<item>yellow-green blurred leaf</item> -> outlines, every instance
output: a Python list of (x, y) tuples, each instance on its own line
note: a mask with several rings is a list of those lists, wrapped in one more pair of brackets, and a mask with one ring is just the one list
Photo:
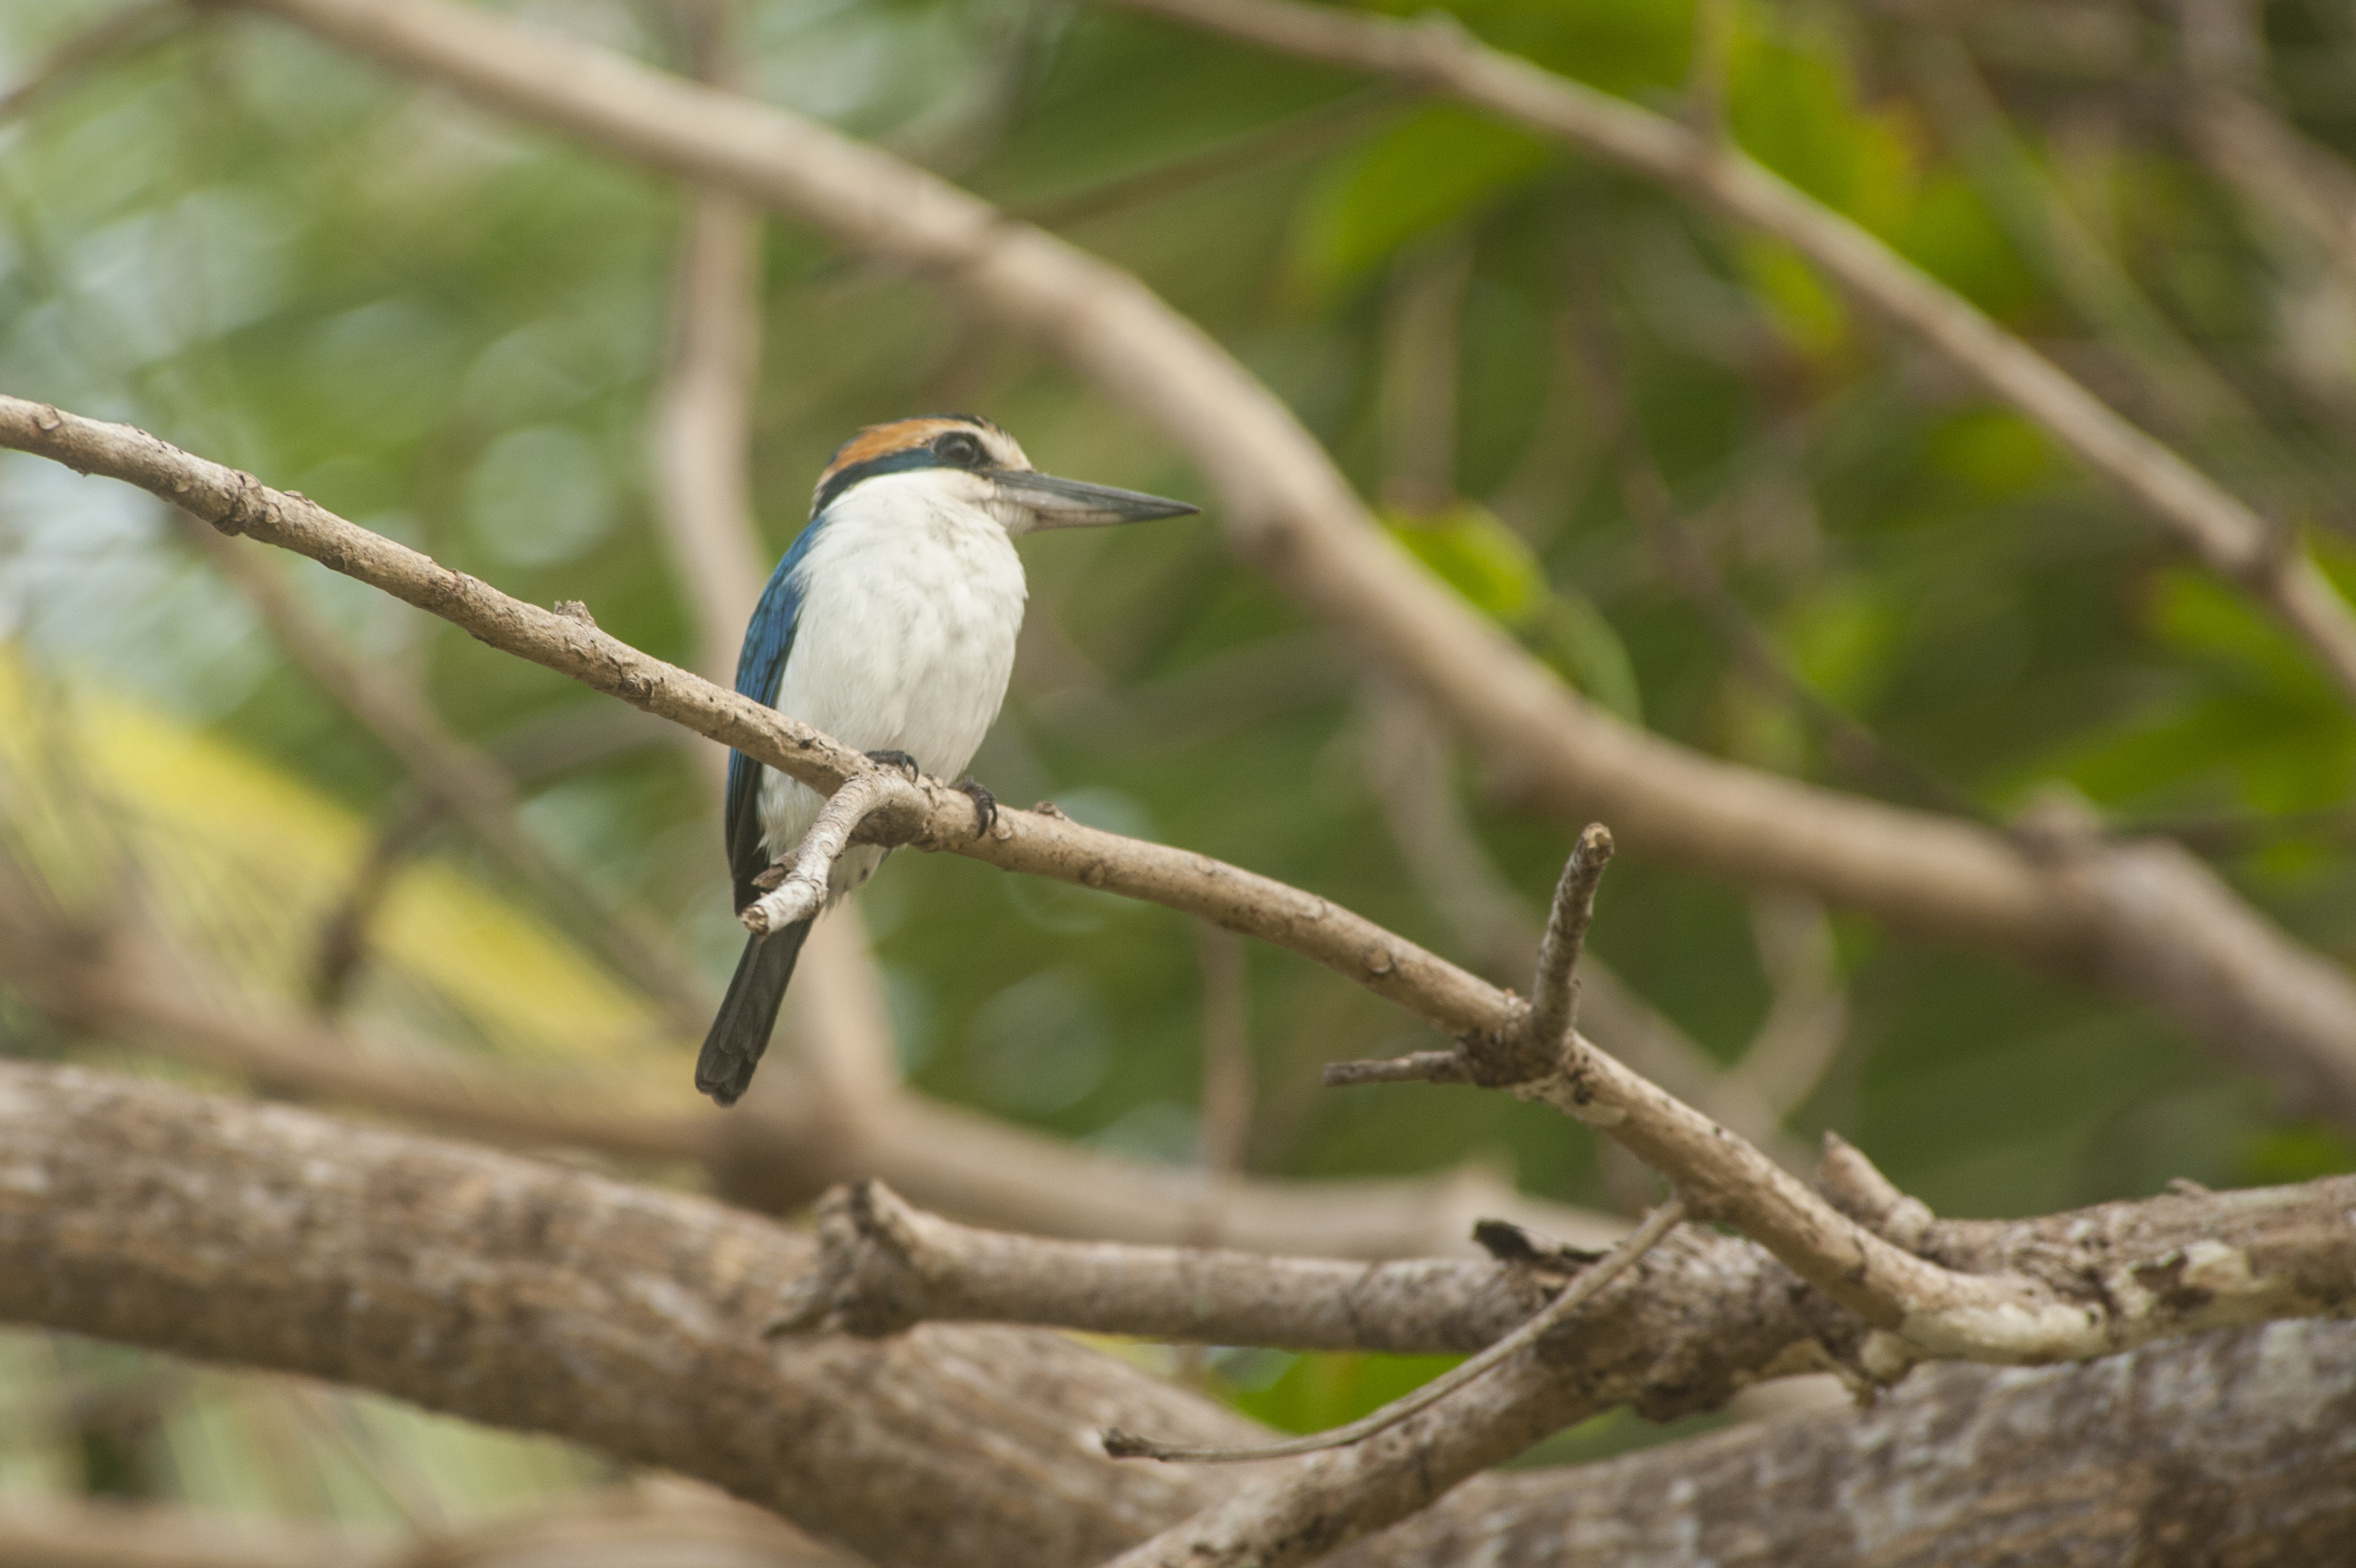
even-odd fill
[(1424, 517), (1387, 510), (1382, 516), (1395, 536), (1414, 556), (1490, 618), (1518, 625), (1549, 592), (1543, 570), (1526, 542), (1483, 506), (1461, 500), (1443, 512)]
[[(0, 650), (0, 817), (46, 869), (59, 858), (60, 839), (124, 840), (155, 911), (183, 940), (209, 949), (241, 983), (283, 994), (302, 993), (323, 923), (345, 896), (373, 841), (369, 828), (347, 809), (273, 765), (215, 737), (85, 684), (35, 674)], [(464, 1024), (466, 1033), (499, 1053), (562, 1061), (649, 1065), (663, 1058), (654, 1010), (543, 921), (430, 855), (398, 871), (369, 929), (370, 963), (421, 1004)], [(67, 897), (89, 897), (98, 888), (61, 887)]]

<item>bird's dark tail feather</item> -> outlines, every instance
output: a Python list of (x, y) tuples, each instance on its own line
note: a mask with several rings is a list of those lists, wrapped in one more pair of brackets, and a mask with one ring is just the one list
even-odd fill
[(784, 994), (812, 920), (807, 918), (785, 929), (748, 940), (723, 1000), (703, 1044), (696, 1069), (696, 1087), (723, 1107), (734, 1104), (744, 1093), (770, 1039)]

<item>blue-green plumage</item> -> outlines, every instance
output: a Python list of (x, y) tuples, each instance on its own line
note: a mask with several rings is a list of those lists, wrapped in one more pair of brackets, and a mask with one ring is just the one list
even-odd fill
[[(951, 779), (969, 762), (998, 710), (1012, 669), (1026, 590), (1013, 537), (1035, 528), (1087, 526), (1192, 511), (1185, 504), (1037, 474), (1005, 432), (971, 415), (937, 415), (868, 428), (838, 450), (813, 495), (813, 518), (772, 574), (747, 627), (735, 678), (737, 692), (810, 724), (873, 757)], [(743, 1094), (766, 1047), (816, 908), (799, 894), (766, 908), (763, 922), (791, 922), (747, 943), (698, 1061), (697, 1086), (724, 1106)], [(764, 897), (772, 861), (793, 851), (824, 804), (820, 793), (739, 753), (731, 753), (723, 823), (734, 905), (740, 914)], [(846, 894), (875, 868), (886, 851), (859, 844), (828, 866), (824, 903)], [(979, 832), (995, 807), (974, 785)]]

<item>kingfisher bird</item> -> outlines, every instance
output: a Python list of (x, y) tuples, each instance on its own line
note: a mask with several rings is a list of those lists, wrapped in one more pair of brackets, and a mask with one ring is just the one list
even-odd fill
[[(1197, 512), (1184, 502), (1036, 473), (1012, 435), (984, 418), (962, 413), (916, 417), (864, 428), (836, 450), (815, 487), (810, 521), (776, 565), (745, 628), (735, 689), (862, 751), (878, 762), (946, 779), (964, 770), (999, 712), (1011, 673), (1028, 589), (1014, 539), (1036, 530), (1115, 524)], [(812, 918), (747, 942), (696, 1065), (697, 1088), (724, 1107), (743, 1095), (764, 1051)], [(762, 896), (764, 873), (793, 851), (819, 813), (824, 798), (807, 785), (731, 751), (723, 828), (738, 912)], [(828, 907), (868, 878), (889, 853), (880, 846), (851, 845), (831, 869)], [(995, 822), (995, 800), (969, 779), (958, 785), (975, 800), (977, 837)]]

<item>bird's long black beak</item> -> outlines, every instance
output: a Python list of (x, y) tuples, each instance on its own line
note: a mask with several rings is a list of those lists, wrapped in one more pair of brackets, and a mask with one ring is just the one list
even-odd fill
[(991, 476), (997, 485), (1012, 499), (1030, 508), (1036, 518), (1036, 529), (1100, 526), (1196, 513), (1201, 509), (1187, 503), (1142, 493), (1026, 471), (1000, 470)]

